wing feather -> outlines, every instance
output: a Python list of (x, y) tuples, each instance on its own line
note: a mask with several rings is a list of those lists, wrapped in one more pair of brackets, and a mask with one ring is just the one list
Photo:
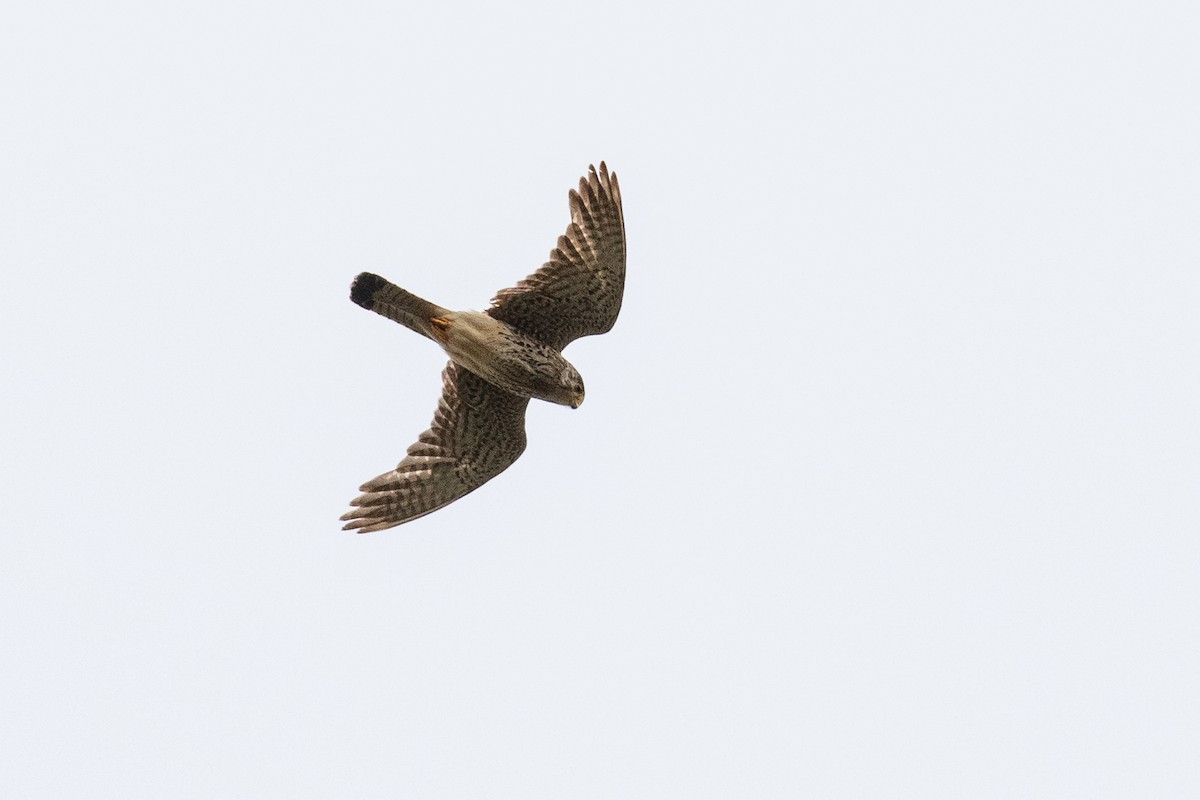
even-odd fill
[(624, 287), (626, 259), (625, 235), (620, 191), (616, 173), (610, 174), (602, 161), (599, 170), (589, 166), (589, 174), (580, 179), (579, 188), (569, 192), (571, 223), (544, 265), (514, 287), (498, 292), (487, 313), (559, 350), (578, 337), (604, 333), (611, 329), (620, 311)]
[(500, 389), (450, 361), (443, 373), (443, 391), (430, 428), (422, 433), (396, 468), (369, 481), (359, 488), (364, 493), (350, 502), (353, 509), (340, 518), (348, 523), (343, 528), (363, 533), (386, 529), (418, 518), (445, 506), (475, 489), (510, 466), (522, 453), (526, 444), (524, 421), (528, 399)]

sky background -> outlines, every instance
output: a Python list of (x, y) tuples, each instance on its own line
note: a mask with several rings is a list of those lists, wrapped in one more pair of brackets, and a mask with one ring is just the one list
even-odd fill
[[(486, 798), (1197, 797), (1200, 729), (1200, 11), (1188, 2), (844, 3), (31, 3), (0, 9), (0, 531), (0, 796), (27, 798)], [(350, 279), (368, 269), (444, 306), (474, 309), (540, 265), (567, 222), (567, 189), (603, 158), (622, 181), (629, 253), (625, 306), (613, 332), (568, 347), (589, 388), (581, 410), (531, 403), (526, 455), (478, 492), (409, 526), (364, 536), (342, 533), (337, 519), (362, 482), (392, 467), (433, 416), (444, 357), (432, 343), (349, 302)]]

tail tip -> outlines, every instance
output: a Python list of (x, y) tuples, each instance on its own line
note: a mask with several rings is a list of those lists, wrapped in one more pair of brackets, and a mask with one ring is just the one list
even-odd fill
[(360, 306), (370, 310), (375, 293), (386, 284), (385, 280), (379, 276), (372, 273), (364, 272), (358, 275), (351, 284), (350, 299)]

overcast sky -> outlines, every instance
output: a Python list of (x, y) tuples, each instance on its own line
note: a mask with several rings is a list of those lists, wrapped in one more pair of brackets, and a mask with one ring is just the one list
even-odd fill
[[(1200, 797), (1200, 233), (1200, 14), (1191, 3), (462, 4), (438, 3), (16, 3), (0, 10), (0, 370), (0, 796), (16, 798), (947, 798)], [(432, 418), (445, 357), (434, 344), (348, 301), (350, 279), (368, 269), (448, 308), (475, 308), (540, 265), (568, 220), (567, 190), (601, 158), (620, 176), (629, 244), (625, 306), (613, 332), (568, 347), (589, 391), (580, 410), (532, 402), (526, 455), (492, 483), (437, 513), (385, 533), (344, 534), (337, 519), (362, 482), (392, 467)]]

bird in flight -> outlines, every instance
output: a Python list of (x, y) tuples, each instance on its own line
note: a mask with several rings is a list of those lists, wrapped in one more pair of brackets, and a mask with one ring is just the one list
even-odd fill
[(474, 490), (510, 466), (526, 448), (525, 412), (530, 397), (577, 408), (584, 400), (584, 384), (577, 370), (560, 353), (573, 339), (608, 332), (616, 321), (622, 303), (626, 262), (624, 223), (618, 177), (601, 162), (598, 172), (593, 165), (569, 196), (571, 222), (542, 267), (512, 288), (499, 291), (485, 312), (449, 310), (420, 298), (374, 274), (363, 272), (352, 281), (350, 297), (353, 302), (418, 332), (439, 344), (451, 359), (443, 371), (443, 388), (431, 427), (419, 436), (397, 467), (363, 484), (350, 512), (343, 515), (344, 529), (363, 533), (387, 529), (429, 514)]

